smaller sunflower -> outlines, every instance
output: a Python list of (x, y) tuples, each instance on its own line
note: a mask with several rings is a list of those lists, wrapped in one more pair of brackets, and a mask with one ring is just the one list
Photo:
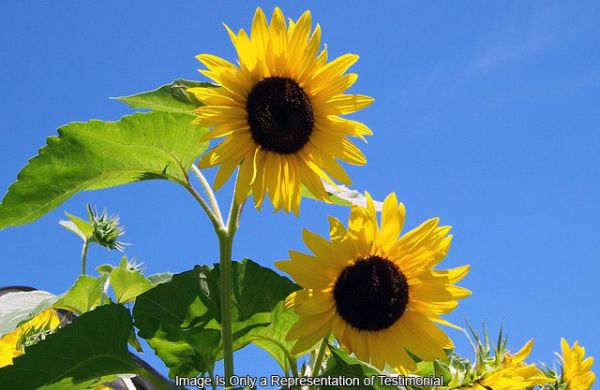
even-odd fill
[(60, 319), (57, 312), (52, 309), (47, 309), (21, 325), (13, 331), (6, 334), (0, 338), (0, 367), (12, 365), (13, 359), (24, 354), (25, 347), (35, 343), (44, 338), (47, 334), (52, 333), (60, 326)]
[(405, 206), (398, 202), (395, 194), (388, 195), (383, 205), (380, 227), (372, 198), (366, 193), (367, 207), (352, 205), (348, 229), (336, 218), (330, 217), (330, 241), (306, 230), (303, 233), (304, 241), (314, 255), (290, 251), (290, 260), (277, 262), (275, 266), (291, 275), (304, 289), (293, 293), (286, 299), (285, 308), (293, 308), (301, 317), (288, 333), (287, 338), (296, 342), (292, 353), (304, 352), (332, 331), (342, 346), (353, 352), (360, 359), (382, 369), (387, 365), (401, 372), (416, 369), (415, 363), (407, 351), (429, 362), (446, 356), (445, 350), (453, 347), (451, 340), (435, 323), (453, 326), (439, 316), (451, 311), (458, 305), (458, 301), (470, 295), (470, 291), (454, 285), (468, 274), (469, 265), (449, 270), (437, 270), (433, 268), (445, 257), (450, 245), (449, 227), (440, 225), (436, 217), (400, 237), (405, 217)]
[(207, 69), (200, 72), (214, 81), (219, 88), (201, 87), (187, 89), (204, 104), (195, 111), (197, 118), (193, 123), (211, 128), (203, 140), (224, 138), (222, 142), (205, 154), (198, 165), (202, 168), (220, 166), (214, 185), (215, 189), (220, 188), (240, 165), (235, 199), (241, 203), (251, 192), (256, 206), (260, 208), (267, 193), (276, 211), (280, 209), (298, 214), (303, 186), (319, 200), (330, 201), (321, 179), (333, 184), (332, 179), (344, 184), (351, 184), (351, 180), (337, 160), (356, 165), (363, 165), (367, 162), (361, 151), (348, 138), (373, 134), (364, 124), (341, 117), (362, 110), (374, 101), (368, 96), (343, 93), (357, 81), (357, 74), (345, 72), (359, 59), (357, 55), (347, 53), (329, 62), (326, 48), (321, 50), (321, 27), (317, 24), (313, 31), (311, 12), (305, 11), (297, 21), (287, 20), (279, 8), (275, 8), (269, 24), (262, 9), (257, 8), (249, 35), (242, 29), (235, 33), (227, 27), (231, 40), (238, 53), (238, 65), (213, 55), (203, 54), (196, 57)]
[(478, 380), (472, 385), (463, 389), (481, 390), (485, 389), (504, 390), (526, 389), (531, 387), (544, 385), (555, 382), (555, 379), (546, 377), (534, 364), (527, 364), (524, 360), (530, 355), (533, 345), (533, 340), (529, 340), (516, 354), (505, 353), (500, 367)]
[(575, 342), (571, 348), (566, 340), (562, 337), (561, 342), (562, 355), (561, 359), (563, 363), (562, 374), (562, 380), (568, 384), (570, 390), (586, 390), (591, 389), (595, 381), (595, 374), (591, 370), (594, 360), (594, 358), (590, 356), (584, 359), (585, 355), (585, 348), (580, 346), (578, 342)]

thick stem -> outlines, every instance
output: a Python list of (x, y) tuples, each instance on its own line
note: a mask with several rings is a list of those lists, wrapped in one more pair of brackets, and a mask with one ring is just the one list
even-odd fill
[(85, 276), (87, 269), (87, 254), (90, 241), (86, 239), (84, 242), (81, 253), (81, 274)]
[(233, 362), (233, 346), (232, 325), (231, 310), (232, 302), (231, 298), (232, 290), (232, 251), (233, 237), (227, 230), (219, 232), (220, 257), (221, 307), (221, 314), (222, 336), (224, 352), (224, 372), (226, 380), (226, 387), (230, 386), (230, 379), (233, 375), (234, 371)]
[(224, 370), (226, 382), (226, 388), (231, 386), (230, 380), (234, 373), (233, 356), (233, 346), (232, 323), (231, 313), (232, 301), (232, 279), (233, 275), (232, 264), (232, 257), (233, 239), (238, 228), (243, 206), (237, 203), (235, 193), (235, 188), (234, 186), (233, 197), (226, 227), (224, 229), (217, 231), (219, 237), (220, 249), (220, 270), (221, 292), (221, 315), (222, 335), (224, 350)]
[(224, 223), (218, 203), (210, 186), (200, 171), (193, 165), (192, 170), (198, 178), (203, 186), (209, 198), (210, 206), (198, 192), (188, 183), (182, 183), (187, 190), (191, 193), (201, 206), (206, 213), (212, 223), (219, 240), (220, 258), (220, 281), (221, 287), (220, 291), (221, 295), (220, 300), (222, 335), (224, 355), (224, 371), (226, 382), (226, 388), (231, 388), (231, 378), (234, 374), (233, 355), (232, 310), (232, 279), (233, 275), (232, 264), (232, 254), (233, 240), (238, 227), (243, 204), (237, 204), (235, 197), (235, 190), (226, 226)]

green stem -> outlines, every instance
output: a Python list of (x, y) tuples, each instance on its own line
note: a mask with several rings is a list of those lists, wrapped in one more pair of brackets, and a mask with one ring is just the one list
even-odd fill
[(218, 217), (215, 213), (198, 192), (188, 183), (183, 183), (184, 186), (196, 200), (200, 205), (207, 215), (217, 233), (224, 228), (223, 223)]
[(86, 275), (87, 261), (87, 254), (90, 241), (86, 239), (84, 242), (81, 253), (81, 271), (82, 275)]
[(232, 265), (232, 257), (233, 239), (238, 228), (243, 205), (236, 202), (234, 185), (233, 198), (226, 226), (224, 223), (218, 203), (210, 186), (202, 174), (195, 166), (191, 168), (200, 181), (209, 198), (210, 206), (206, 201), (189, 182), (182, 183), (185, 187), (199, 203), (212, 223), (219, 240), (220, 258), (220, 270), (221, 298), (220, 302), (222, 334), (224, 358), (224, 371), (226, 382), (226, 388), (231, 387), (231, 378), (234, 374), (233, 357), (232, 310), (232, 278), (233, 274)]
[(221, 314), (222, 336), (224, 352), (224, 372), (226, 380), (226, 387), (230, 385), (230, 379), (233, 375), (234, 371), (233, 364), (233, 344), (232, 327), (231, 308), (232, 304), (231, 300), (232, 286), (232, 252), (233, 236), (229, 234), (228, 230), (221, 230), (219, 233), (220, 255), (221, 308)]
[(209, 364), (208, 369), (208, 373), (209, 377), (211, 380), (211, 384), (212, 390), (217, 390), (216, 381), (215, 379), (213, 370)]
[(292, 376), (296, 378), (299, 377), (299, 374), (297, 366), (297, 362), (296, 358), (292, 357), (291, 359), (290, 366), (291, 368)]
[(220, 209), (218, 202), (210, 185), (200, 169), (195, 165), (193, 163), (191, 167), (193, 172), (201, 184), (210, 201), (211, 207), (216, 217), (221, 224), (224, 224)]
[(220, 270), (221, 292), (221, 314), (222, 334), (224, 353), (224, 371), (226, 382), (226, 389), (231, 385), (230, 379), (234, 375), (232, 321), (231, 315), (232, 299), (232, 278), (233, 274), (232, 265), (232, 256), (233, 240), (236, 232), (239, 226), (239, 222), (243, 208), (243, 202), (241, 205), (237, 203), (235, 195), (235, 187), (234, 185), (233, 197), (226, 227), (217, 231), (220, 245)]
[(312, 377), (317, 377), (321, 368), (322, 363), (325, 353), (327, 346), (327, 340), (325, 337), (321, 343), (317, 356), (313, 366), (312, 373)]
[(229, 215), (226, 229), (233, 239), (233, 237), (237, 231), (239, 226), (241, 214), (243, 210), (244, 204), (238, 205), (234, 197), (232, 201), (231, 209)]

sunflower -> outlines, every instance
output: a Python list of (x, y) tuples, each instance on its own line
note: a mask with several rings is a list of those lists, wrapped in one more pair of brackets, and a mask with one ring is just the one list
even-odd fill
[(329, 201), (322, 179), (333, 184), (333, 179), (344, 184), (350, 184), (351, 180), (336, 159), (357, 165), (366, 164), (365, 155), (346, 137), (353, 136), (362, 138), (373, 133), (364, 124), (339, 117), (363, 109), (374, 101), (370, 97), (344, 93), (357, 79), (357, 74), (344, 74), (358, 59), (358, 55), (346, 54), (328, 62), (326, 49), (320, 50), (321, 29), (319, 25), (312, 31), (310, 11), (306, 11), (296, 22), (290, 20), (288, 26), (280, 8), (275, 8), (269, 25), (262, 10), (257, 8), (249, 35), (242, 29), (236, 34), (226, 27), (238, 55), (239, 67), (221, 58), (208, 54), (197, 55), (198, 60), (208, 69), (199, 71), (214, 81), (220, 88), (208, 87), (187, 89), (204, 105), (196, 110), (195, 124), (212, 128), (203, 139), (208, 140), (225, 137), (222, 143), (210, 150), (201, 160), (199, 166), (203, 168), (220, 165), (214, 184), (215, 189), (221, 188), (240, 163), (236, 193), (236, 200), (241, 203), (251, 191), (256, 207), (261, 206), (267, 193), (276, 211), (282, 209), (298, 214), (303, 184), (318, 200)]
[(54, 332), (60, 326), (60, 319), (57, 312), (52, 309), (47, 309), (21, 325), (13, 331), (4, 335), (0, 339), (0, 367), (11, 365), (14, 358), (23, 355), (25, 347), (35, 343), (50, 333)]
[(341, 345), (351, 351), (360, 359), (382, 369), (387, 365), (401, 372), (416, 369), (415, 363), (408, 352), (429, 361), (446, 356), (444, 349), (454, 348), (451, 339), (435, 324), (452, 325), (439, 316), (452, 311), (461, 299), (470, 295), (470, 291), (454, 285), (468, 274), (469, 265), (449, 270), (432, 269), (445, 257), (450, 245), (449, 227), (440, 226), (437, 218), (430, 219), (415, 229), (399, 237), (405, 218), (405, 209), (393, 193), (386, 198), (382, 208), (381, 227), (379, 226), (373, 201), (367, 192), (367, 207), (354, 205), (351, 209), (348, 230), (338, 219), (330, 217), (330, 241), (305, 229), (303, 233), (304, 242), (314, 255), (290, 251), (290, 260), (277, 262), (275, 266), (291, 275), (303, 288), (287, 297), (285, 307), (294, 309), (301, 317), (289, 332), (286, 338), (297, 341), (293, 349), (294, 354), (305, 351), (332, 331)]
[(568, 384), (570, 390), (587, 390), (591, 388), (595, 381), (595, 375), (591, 370), (594, 360), (591, 356), (584, 359), (585, 353), (585, 348), (581, 347), (576, 341), (571, 348), (566, 340), (562, 337), (561, 342), (563, 368), (562, 371), (562, 380)]
[(486, 389), (503, 390), (525, 389), (536, 386), (540, 386), (555, 382), (555, 379), (547, 377), (537, 368), (535, 364), (528, 364), (523, 361), (530, 355), (533, 345), (533, 340), (531, 340), (519, 351), (513, 355), (506, 353), (504, 354), (501, 365), (495, 370), (490, 373), (485, 375), (471, 386), (461, 388), (463, 389), (482, 390)]

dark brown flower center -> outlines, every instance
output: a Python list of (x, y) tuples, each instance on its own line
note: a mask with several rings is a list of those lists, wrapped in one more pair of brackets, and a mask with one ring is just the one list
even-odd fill
[(289, 78), (277, 77), (267, 77), (254, 86), (247, 99), (247, 111), (250, 128), (254, 141), (265, 149), (274, 152), (282, 154), (288, 154), (297, 152), (307, 143), (313, 130), (314, 118), (312, 107), (309, 98), (297, 82)]
[(356, 262), (352, 265), (345, 268), (337, 278), (333, 292), (338, 314), (350, 325), (360, 330), (375, 331), (386, 329), (396, 322), (403, 314), (408, 303), (409, 295), (409, 287), (405, 276), (393, 262), (378, 256), (371, 256)]

